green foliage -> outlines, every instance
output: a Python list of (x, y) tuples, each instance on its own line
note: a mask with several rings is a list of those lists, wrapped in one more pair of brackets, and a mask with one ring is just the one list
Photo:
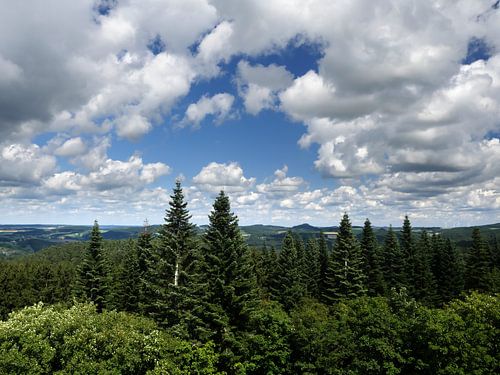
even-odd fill
[(196, 346), (171, 337), (159, 330), (152, 321), (127, 314), (107, 311), (97, 315), (94, 305), (88, 304), (78, 304), (69, 309), (54, 307), (48, 307), (38, 304), (10, 315), (8, 320), (0, 323), (0, 373), (17, 374), (67, 374), (71, 373), (90, 374), (144, 374), (150, 371), (154, 373), (191, 374), (215, 374), (214, 364), (218, 360), (211, 343), (201, 346)]
[(498, 341), (500, 318), (500, 298), (472, 293), (463, 301), (455, 300), (443, 309), (430, 309), (421, 306), (417, 308), (413, 319), (407, 322), (407, 334), (405, 339), (412, 349), (412, 353), (408, 357), (407, 365), (405, 369), (405, 373), (444, 374), (496, 374), (500, 368), (500, 359), (498, 349)]
[(401, 337), (401, 322), (392, 312), (385, 298), (368, 298), (364, 297), (351, 300), (345, 300), (335, 305), (330, 312), (325, 306), (318, 303), (309, 303), (292, 312), (292, 318), (295, 328), (292, 338), (294, 347), (295, 373), (308, 374), (378, 374), (382, 373), (395, 374), (399, 373), (404, 362), (404, 344)]
[(491, 287), (490, 273), (492, 266), (491, 258), (488, 250), (487, 245), (484, 241), (478, 228), (474, 228), (472, 232), (472, 244), (467, 259), (465, 281), (465, 287), (470, 290), (489, 291)]
[(365, 281), (366, 277), (362, 271), (363, 261), (359, 244), (354, 236), (348, 215), (345, 213), (341, 221), (339, 230), (334, 248), (329, 261), (326, 278), (326, 289), (323, 297), (329, 304), (344, 298), (354, 298), (365, 294)]
[(295, 239), (291, 232), (288, 232), (284, 238), (277, 262), (276, 268), (273, 273), (273, 278), (272, 295), (274, 299), (280, 302), (287, 311), (297, 304), (305, 294), (305, 287), (303, 282), (302, 265), (298, 256)]
[(240, 345), (235, 338), (236, 331), (245, 331), (248, 324), (251, 312), (258, 303), (258, 292), (255, 274), (248, 249), (239, 230), (237, 217), (231, 212), (229, 198), (222, 191), (216, 199), (213, 206), (213, 210), (209, 216), (209, 225), (204, 236), (204, 245), (202, 250), (201, 275), (205, 283), (203, 291), (203, 300), (200, 300), (200, 312), (203, 320), (207, 327), (206, 337), (212, 338), (221, 351), (221, 368), (232, 372), (240, 354)]
[(366, 218), (362, 234), (361, 243), (360, 243), (363, 255), (363, 271), (366, 276), (366, 287), (368, 295), (373, 296), (380, 295), (384, 295), (386, 291), (386, 286), (382, 269), (382, 261), (379, 247), (374, 234), (370, 221)]
[(247, 332), (243, 333), (241, 339), (243, 348), (242, 363), (238, 368), (243, 372), (247, 374), (288, 374), (290, 370), (290, 360), (291, 348), (288, 340), (293, 330), (289, 316), (282, 309), (276, 302), (262, 302), (251, 314)]
[(406, 267), (404, 255), (400, 248), (398, 240), (392, 227), (390, 226), (386, 235), (383, 250), (383, 270), (386, 283), (389, 289), (395, 288), (396, 289), (406, 288), (407, 284), (406, 271)]
[(98, 311), (101, 312), (106, 305), (108, 294), (108, 289), (107, 280), (108, 276), (106, 263), (103, 255), (102, 244), (102, 238), (97, 221), (95, 221), (91, 234), (91, 238), (87, 250), (85, 257), (79, 268), (79, 274), (77, 288), (77, 296), (85, 300), (90, 301), (95, 303)]
[(416, 299), (416, 300), (421, 302), (428, 306), (433, 306), (436, 302), (437, 298), (436, 291), (436, 283), (431, 269), (432, 251), (431, 244), (426, 231), (422, 231), (421, 236), (417, 244), (414, 262), (414, 281), (413, 295)]

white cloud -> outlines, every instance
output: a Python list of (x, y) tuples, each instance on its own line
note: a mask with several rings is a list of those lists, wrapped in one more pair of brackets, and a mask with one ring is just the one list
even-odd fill
[(240, 165), (236, 162), (232, 162), (228, 164), (212, 162), (206, 166), (193, 178), (193, 182), (202, 190), (216, 193), (223, 190), (229, 193), (244, 191), (255, 184), (255, 178), (246, 178)]
[(220, 93), (210, 97), (204, 96), (198, 100), (198, 102), (190, 104), (186, 111), (185, 117), (181, 125), (186, 124), (191, 124), (196, 127), (208, 116), (211, 115), (215, 117), (216, 123), (220, 123), (226, 119), (229, 115), (235, 98), (231, 95), (226, 93)]
[(81, 154), (85, 152), (87, 148), (83, 141), (80, 137), (76, 137), (67, 140), (53, 152), (55, 155), (67, 157), (73, 157)]
[(116, 121), (117, 125), (117, 133), (120, 137), (127, 138), (132, 140), (137, 139), (146, 134), (150, 131), (152, 127), (149, 121), (143, 116), (135, 114), (131, 116), (124, 116)]
[(247, 61), (240, 61), (238, 64), (238, 82), (239, 92), (243, 99), (246, 111), (256, 116), (261, 110), (275, 107), (278, 99), (277, 94), (292, 83), (293, 79), (293, 75), (284, 67), (273, 64), (266, 66), (259, 64), (252, 66)]
[(50, 155), (44, 154), (40, 147), (34, 144), (12, 144), (1, 146), (0, 157), (0, 185), (5, 186), (13, 186), (25, 184), (38, 184), (42, 178), (52, 173), (56, 167), (56, 159)]

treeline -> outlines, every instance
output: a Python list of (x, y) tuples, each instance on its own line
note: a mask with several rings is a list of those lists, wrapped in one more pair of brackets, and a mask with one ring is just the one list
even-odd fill
[[(179, 181), (177, 182), (166, 213), (165, 222), (157, 237), (145, 230), (136, 241), (103, 242), (97, 221), (84, 252), (78, 244), (68, 251), (55, 249), (23, 260), (0, 263), (0, 281), (3, 289), (0, 299), (0, 312), (4, 316), (13, 309), (40, 301), (62, 304), (58, 314), (69, 314), (65, 308), (77, 301), (93, 302), (97, 315), (134, 318), (128, 315), (113, 315), (112, 310), (127, 312), (150, 319), (159, 326), (161, 334), (192, 345), (193, 350), (209, 347), (214, 372), (189, 369), (190, 373), (264, 374), (294, 373), (325, 374), (365, 373), (496, 373), (499, 361), (495, 338), (498, 334), (499, 298), (474, 294), (462, 301), (457, 299), (467, 291), (497, 293), (500, 285), (498, 249), (485, 243), (478, 229), (473, 231), (472, 245), (467, 254), (460, 254), (450, 241), (424, 231), (416, 237), (406, 216), (400, 236), (390, 227), (383, 244), (377, 243), (370, 221), (366, 220), (360, 242), (355, 238), (347, 213), (342, 219), (334, 246), (330, 249), (323, 235), (305, 243), (291, 232), (286, 234), (279, 252), (272, 248), (252, 249), (247, 247), (239, 230), (237, 217), (231, 212), (229, 199), (222, 191), (215, 201), (206, 232), (201, 236), (196, 235)], [(0, 327), (0, 335), (13, 319), (18, 325), (28, 313), (18, 312)], [(62, 366), (58, 347), (53, 349), (48, 366)], [(0, 349), (20, 347), (4, 334), (0, 339)], [(155, 361), (143, 367), (117, 373), (142, 373), (155, 369)], [(46, 314), (44, 308), (33, 308), (29, 314)], [(0, 361), (0, 366), (13, 366), (12, 362)]]

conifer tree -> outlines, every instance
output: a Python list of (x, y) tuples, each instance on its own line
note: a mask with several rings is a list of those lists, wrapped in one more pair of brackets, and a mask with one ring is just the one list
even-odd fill
[(490, 290), (489, 279), (491, 268), (491, 261), (489, 252), (478, 228), (474, 228), (472, 232), (472, 244), (467, 258), (465, 284), (466, 289), (482, 291), (485, 292)]
[(402, 288), (406, 288), (407, 282), (406, 278), (404, 254), (403, 254), (399, 245), (398, 240), (392, 226), (390, 226), (387, 232), (384, 243), (383, 252), (383, 270), (386, 283), (389, 289), (395, 288), (396, 290), (400, 290)]
[(287, 232), (286, 236), (284, 237), (279, 255), (277, 264), (273, 279), (272, 294), (274, 298), (282, 304), (284, 308), (288, 311), (296, 305), (305, 294), (305, 288), (302, 282), (302, 271), (300, 261), (297, 252), (297, 248), (293, 234), (291, 232)]
[[(188, 327), (191, 320), (197, 320), (191, 314), (194, 307), (193, 299), (195, 280), (197, 276), (196, 269), (198, 255), (195, 239), (194, 225), (190, 223), (190, 215), (184, 197), (180, 181), (177, 179), (166, 213), (165, 222), (159, 232), (159, 246), (155, 253), (149, 254), (147, 248), (144, 255), (147, 265), (144, 278), (145, 282), (145, 294), (151, 299), (145, 302), (146, 312), (163, 326), (168, 327), (179, 336), (188, 336), (188, 331), (195, 327)], [(149, 246), (147, 239), (143, 238), (145, 246)]]
[(416, 251), (414, 261), (414, 295), (415, 299), (429, 306), (434, 305), (437, 299), (436, 290), (436, 283), (432, 272), (431, 263), (432, 255), (431, 244), (427, 232), (424, 230), (421, 235), (416, 247)]
[(437, 281), (440, 295), (440, 302), (444, 303), (448, 302), (459, 295), (460, 292), (463, 288), (463, 278), (457, 253), (450, 240), (448, 238), (444, 243), (441, 252), (439, 268), (440, 270), (439, 275), (440, 275)]
[(405, 261), (405, 272), (406, 286), (409, 294), (413, 295), (414, 282), (415, 254), (415, 244), (413, 238), (413, 233), (410, 221), (407, 215), (405, 216), (401, 233), (401, 248)]
[(82, 298), (90, 301), (94, 303), (98, 312), (101, 312), (106, 305), (107, 299), (107, 282), (108, 274), (106, 264), (103, 253), (102, 244), (102, 238), (97, 220), (96, 219), (91, 232), (90, 239), (84, 259), (79, 269), (79, 275), (77, 283), (77, 295)]
[(205, 302), (203, 308), (204, 320), (212, 334), (209, 338), (215, 341), (222, 353), (222, 368), (229, 371), (231, 364), (238, 359), (235, 332), (244, 330), (248, 323), (250, 314), (258, 303), (258, 293), (255, 275), (252, 268), (249, 250), (244, 241), (238, 226), (238, 217), (231, 212), (229, 198), (222, 190), (214, 202), (212, 211), (209, 216), (209, 224), (204, 236), (202, 271), (203, 278), (206, 282), (205, 289)]
[(366, 219), (363, 230), (362, 235), (361, 243), (360, 243), (363, 255), (363, 269), (366, 276), (366, 284), (367, 294), (370, 296), (385, 295), (386, 287), (384, 277), (382, 270), (382, 261), (379, 247), (369, 219)]
[(326, 278), (329, 260), (329, 253), (328, 244), (325, 236), (323, 232), (321, 232), (319, 238), (318, 242), (319, 250), (319, 259), (320, 267), (319, 284), (318, 282), (319, 290), (319, 297), (322, 302), (325, 302), (323, 296), (326, 295)]
[(306, 268), (304, 273), (306, 286), (306, 290), (308, 295), (319, 300), (320, 296), (320, 282), (321, 274), (320, 253), (318, 241), (314, 237), (308, 240), (306, 247), (306, 251), (305, 264)]
[(270, 295), (273, 283), (273, 276), (277, 266), (278, 258), (277, 253), (274, 247), (269, 248), (265, 247), (263, 254), (263, 276), (262, 285), (263, 291), (266, 296)]
[(360, 247), (353, 233), (350, 221), (346, 212), (341, 221), (335, 245), (329, 260), (326, 278), (326, 289), (324, 298), (329, 304), (344, 298), (353, 298), (364, 295), (366, 291), (364, 286), (366, 277), (363, 272), (363, 261)]
[(139, 312), (140, 291), (141, 285), (141, 276), (139, 266), (139, 262), (137, 249), (137, 245), (131, 240), (129, 240), (125, 247), (122, 263), (118, 275), (118, 282), (115, 300), (115, 307), (122, 311), (133, 312)]

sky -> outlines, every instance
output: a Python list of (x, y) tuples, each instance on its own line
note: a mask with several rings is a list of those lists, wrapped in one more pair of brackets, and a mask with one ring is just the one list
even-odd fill
[(399, 225), (407, 214), (414, 225), (452, 227), (500, 222), (500, 2), (491, 0), (237, 0), (29, 0), (0, 2), (0, 224), (90, 224), (141, 225), (146, 218), (151, 223), (162, 223), (176, 178), (181, 180), (193, 222), (205, 225), (215, 197), (224, 189), (241, 224), (312, 225), (336, 226), (345, 211), (357, 226), (368, 217), (374, 225)]

